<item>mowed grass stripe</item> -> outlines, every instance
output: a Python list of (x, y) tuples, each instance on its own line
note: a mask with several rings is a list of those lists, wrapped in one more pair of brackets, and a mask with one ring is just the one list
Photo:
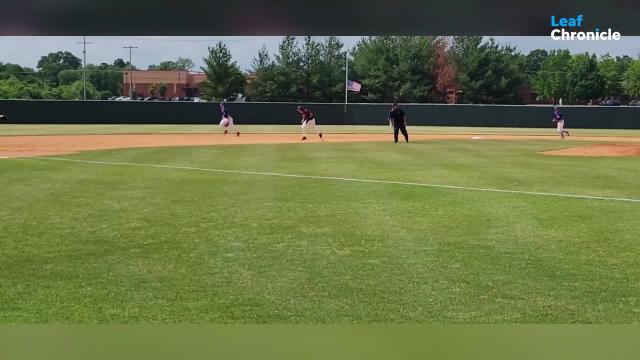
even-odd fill
[[(124, 166), (80, 166), (76, 162), (12, 160), (0, 163), (0, 203), (0, 274), (0, 321), (15, 323), (375, 323), (634, 323), (640, 321), (639, 226), (637, 204), (613, 201), (587, 201), (527, 195), (503, 195), (470, 191), (430, 191), (414, 186), (215, 173), (199, 171), (161, 171), (156, 168)], [(442, 142), (418, 144), (337, 144), (145, 149), (91, 152), (73, 156), (78, 159), (176, 165), (187, 163), (196, 168), (243, 168), (308, 175), (331, 174), (347, 177), (436, 182), (543, 189), (558, 185), (575, 192), (638, 195), (636, 188), (628, 188), (638, 171), (633, 159), (583, 159), (546, 157), (535, 153), (547, 144), (482, 143), (478, 146)]]
[(322, 176), (291, 174), (267, 172), (215, 169), (184, 166), (152, 164), (121, 162), (114, 162), (90, 160), (85, 160), (55, 157), (34, 157), (26, 159), (34, 159), (52, 161), (63, 161), (90, 164), (99, 165), (122, 166), (129, 166), (183, 170), (210, 172), (232, 174), (285, 177), (292, 178), (323, 180), (329, 180), (354, 182), (425, 187), (458, 190), (476, 191), (502, 193), (560, 197), (580, 199), (597, 200), (629, 202), (634, 203), (640, 203), (640, 199), (599, 196), (595, 195), (586, 195), (528, 191), (471, 187), (451, 185), (435, 184), (369, 179)]
[[(529, 209), (509, 200), (494, 208), (471, 192), (432, 197), (408, 187), (395, 187), (371, 197), (373, 185), (324, 183), (309, 187), (273, 179), (244, 178), (225, 189), (226, 178), (186, 172), (160, 178), (142, 168), (123, 168), (113, 178), (98, 182), (97, 189), (109, 184), (108, 191), (86, 199), (90, 183), (74, 183), (73, 191), (62, 191), (76, 200), (58, 205), (59, 218), (71, 236), (73, 222), (92, 232), (66, 237), (56, 228), (33, 244), (74, 242), (78, 247), (35, 262), (29, 278), (51, 276), (40, 288), (21, 295), (23, 299), (39, 299), (12, 314), (14, 318), (38, 312), (32, 319), (45, 318), (47, 322), (63, 317), (73, 322), (205, 322), (458, 322), (532, 322), (601, 321), (606, 315), (610, 321), (631, 320), (629, 309), (636, 300), (622, 301), (637, 290), (637, 271), (629, 267), (637, 250), (619, 231), (599, 235), (600, 243), (587, 242), (599, 218), (616, 222), (610, 216), (615, 204), (596, 205), (565, 201), (563, 209), (568, 215), (559, 216), (538, 197)], [(96, 209), (84, 220), (84, 210), (94, 199)], [(23, 272), (13, 273), (17, 280), (31, 288)], [(105, 221), (114, 227), (95, 232), (95, 226)], [(14, 264), (6, 269), (21, 269), (19, 253)], [(5, 291), (18, 289), (17, 283), (4, 287)], [(96, 177), (111, 172), (102, 168)], [(147, 188), (150, 179), (158, 188)], [(556, 230), (567, 225), (569, 233)], [(98, 241), (86, 243), (86, 235)], [(76, 211), (74, 218), (65, 214)]]

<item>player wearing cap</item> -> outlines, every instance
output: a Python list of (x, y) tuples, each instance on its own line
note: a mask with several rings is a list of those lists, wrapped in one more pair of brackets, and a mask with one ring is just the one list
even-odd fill
[(557, 125), (557, 131), (560, 135), (563, 140), (565, 136), (565, 133), (568, 137), (570, 135), (568, 131), (564, 129), (565, 121), (564, 122), (564, 117), (561, 111), (559, 106), (555, 106), (554, 109), (553, 120), (551, 121)]
[(323, 136), (322, 132), (316, 125), (316, 121), (313, 113), (308, 109), (302, 106), (298, 106), (297, 111), (301, 116), (301, 128), (303, 135), (302, 139), (303, 141), (307, 139), (307, 133), (309, 129), (318, 134), (319, 138), (323, 140)]
[(220, 103), (220, 107), (222, 118), (219, 124), (220, 126), (224, 128), (224, 135), (228, 134), (228, 129), (231, 128), (236, 132), (236, 136), (240, 136), (240, 134), (239, 129), (235, 126), (233, 118), (230, 115), (225, 109), (224, 103)]
[(404, 111), (399, 107), (397, 103), (393, 103), (391, 111), (389, 113), (388, 118), (393, 127), (394, 131), (394, 142), (397, 143), (398, 139), (399, 132), (402, 132), (406, 142), (409, 143), (409, 137), (408, 133), (406, 129), (406, 116)]

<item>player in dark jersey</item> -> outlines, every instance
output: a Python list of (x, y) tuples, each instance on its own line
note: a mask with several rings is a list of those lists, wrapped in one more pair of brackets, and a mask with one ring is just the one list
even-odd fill
[(393, 126), (394, 132), (394, 142), (397, 143), (398, 139), (399, 132), (402, 132), (406, 142), (409, 143), (409, 137), (408, 133), (406, 129), (406, 116), (404, 111), (399, 107), (397, 103), (394, 103), (390, 112), (389, 113), (388, 118)]
[(240, 134), (239, 129), (235, 126), (233, 118), (230, 115), (225, 109), (225, 107), (224, 103), (220, 103), (220, 107), (222, 118), (219, 124), (220, 126), (224, 128), (224, 135), (228, 134), (228, 129), (231, 128), (236, 132), (236, 136), (240, 136)]
[(559, 106), (555, 106), (554, 109), (553, 120), (551, 121), (557, 125), (557, 131), (560, 135), (563, 140), (565, 136), (565, 133), (568, 137), (569, 135), (569, 131), (565, 130), (564, 127), (565, 123), (563, 114), (560, 110)]
[(323, 136), (322, 132), (316, 125), (316, 121), (313, 113), (308, 109), (302, 106), (298, 106), (297, 111), (301, 116), (301, 128), (303, 135), (302, 139), (303, 141), (307, 139), (307, 131), (310, 129), (317, 133), (320, 139), (323, 140)]

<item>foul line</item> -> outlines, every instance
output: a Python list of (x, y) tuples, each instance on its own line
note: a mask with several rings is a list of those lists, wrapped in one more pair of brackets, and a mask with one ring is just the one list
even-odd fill
[(381, 180), (338, 177), (320, 176), (265, 172), (214, 169), (183, 166), (165, 165), (138, 163), (95, 161), (64, 158), (40, 157), (24, 158), (25, 159), (34, 159), (56, 161), (75, 162), (80, 163), (106, 165), (131, 166), (157, 168), (187, 170), (221, 173), (268, 176), (310, 179), (342, 181), (351, 182), (400, 185), (450, 189), (488, 192), (533, 195), (570, 198), (627, 202), (640, 203), (640, 199), (582, 195), (557, 193), (539, 192), (512, 190), (470, 187), (422, 183)]

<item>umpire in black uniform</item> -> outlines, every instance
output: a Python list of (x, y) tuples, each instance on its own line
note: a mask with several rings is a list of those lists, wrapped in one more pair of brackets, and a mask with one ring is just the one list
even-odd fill
[(394, 142), (397, 143), (398, 141), (398, 133), (401, 131), (407, 143), (409, 142), (409, 138), (408, 133), (406, 129), (406, 116), (404, 111), (399, 107), (397, 103), (393, 103), (391, 111), (389, 113), (389, 121), (391, 121), (393, 125), (394, 131)]

